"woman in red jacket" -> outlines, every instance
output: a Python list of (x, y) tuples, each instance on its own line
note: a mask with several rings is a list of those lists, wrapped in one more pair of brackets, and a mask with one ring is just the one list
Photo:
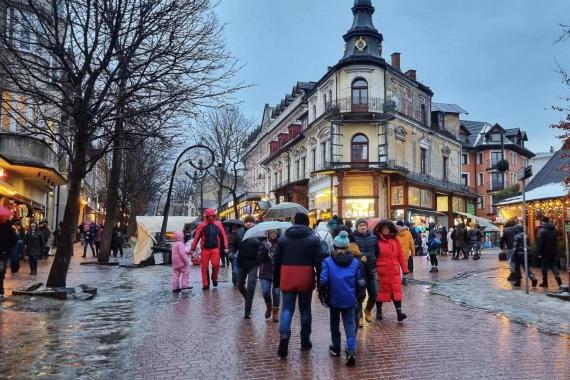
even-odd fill
[(376, 266), (378, 275), (379, 287), (376, 300), (377, 310), (377, 319), (382, 321), (382, 303), (393, 301), (396, 308), (398, 321), (402, 321), (406, 318), (406, 314), (402, 313), (401, 306), (401, 302), (403, 297), (402, 290), (400, 268), (404, 275), (408, 273), (407, 263), (404, 257), (401, 245), (397, 237), (397, 229), (393, 222), (389, 220), (382, 220), (375, 227), (374, 232), (378, 239), (379, 249), (380, 253), (376, 262)]

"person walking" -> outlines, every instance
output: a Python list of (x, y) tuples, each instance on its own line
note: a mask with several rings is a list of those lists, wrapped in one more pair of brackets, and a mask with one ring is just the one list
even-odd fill
[[(364, 308), (364, 320), (368, 323), (372, 323), (372, 311), (375, 305), (377, 294), (377, 274), (376, 263), (379, 253), (378, 238), (369, 230), (367, 220), (365, 219), (358, 219), (356, 222), (356, 229), (353, 235), (363, 257), (365, 257), (364, 270), (363, 276), (365, 281), (368, 300)], [(359, 319), (363, 317), (358, 314)]]
[(323, 261), (318, 290), (320, 300), (323, 305), (330, 308), (330, 327), (332, 343), (329, 347), (329, 353), (335, 357), (340, 356), (341, 348), (340, 318), (342, 317), (347, 344), (346, 366), (354, 366), (356, 362), (356, 323), (355, 310), (359, 296), (363, 297), (366, 289), (365, 282), (361, 269), (360, 262), (349, 249), (349, 234), (342, 230), (334, 240), (334, 253)]
[(471, 249), (473, 253), (473, 260), (480, 260), (481, 245), (484, 237), (483, 233), (479, 224), (475, 224), (473, 228), (469, 231), (469, 237)]
[[(513, 286), (517, 287), (521, 287), (521, 280), (524, 274), (525, 269), (524, 266), (524, 257), (525, 253), (524, 246), (524, 240), (527, 239), (527, 250), (529, 246), (528, 242), (528, 238), (524, 232), (523, 225), (518, 224), (513, 227), (514, 236), (513, 240), (512, 257), (514, 265), (514, 275), (515, 281)], [(529, 268), (528, 276), (532, 283), (532, 287), (536, 287), (538, 283), (537, 279), (533, 273)]]
[[(413, 269), (413, 258), (415, 255), (415, 245), (413, 240), (413, 236), (402, 220), (396, 222), (398, 232), (397, 236), (402, 248), (405, 260), (406, 260), (408, 271), (410, 271), (410, 265)], [(407, 285), (406, 279), (407, 278), (403, 278), (403, 285)]]
[(3, 298), (4, 292), (4, 280), (9, 258), (16, 244), (17, 239), (15, 230), (8, 219), (9, 218), (10, 210), (4, 207), (0, 207), (0, 299)]
[(505, 251), (510, 272), (507, 281), (516, 281), (517, 277), (516, 275), (515, 266), (512, 258), (513, 254), (514, 238), (516, 234), (515, 228), (516, 224), (515, 220), (511, 219), (505, 225), (500, 241), (500, 248)]
[(24, 245), (24, 236), (22, 236), (17, 228), (14, 228), (15, 232), (16, 239), (16, 243), (11, 251), (10, 262), (11, 273), (14, 274), (18, 273), (20, 268), (20, 259), (21, 261)]
[(215, 219), (216, 211), (210, 208), (205, 210), (204, 215), (205, 220), (198, 225), (191, 247), (191, 254), (193, 255), (199, 242), (201, 245), (201, 258), (202, 290), (208, 290), (210, 286), (209, 266), (211, 261), (212, 269), (212, 275), (211, 277), (213, 286), (217, 288), (218, 282), (218, 278), (220, 263), (219, 253), (221, 248), (227, 250), (228, 246), (227, 237), (221, 223)]
[(402, 311), (402, 302), (403, 298), (400, 269), (405, 276), (408, 272), (406, 263), (400, 242), (397, 238), (397, 229), (393, 222), (389, 220), (382, 220), (375, 226), (374, 233), (378, 238), (378, 242), (380, 254), (376, 262), (379, 281), (379, 291), (376, 299), (377, 311), (377, 320), (383, 320), (382, 307), (382, 303), (393, 301), (396, 311), (399, 323), (408, 317)]
[(229, 248), (228, 259), (231, 266), (231, 280), (234, 288), (237, 288), (237, 283), (239, 275), (239, 271), (237, 263), (238, 248), (239, 242), (237, 236), (237, 231), (234, 227), (230, 227), (230, 230), (228, 234)]
[(279, 357), (286, 358), (288, 354), (288, 348), (291, 332), (291, 324), (297, 299), (301, 316), (301, 350), (309, 350), (313, 347), (310, 339), (312, 322), (311, 307), (312, 294), (316, 284), (316, 279), (319, 278), (322, 261), (324, 257), (319, 239), (309, 227), (309, 217), (303, 213), (296, 213), (293, 220), (294, 224), (278, 240), (277, 250), (274, 259), (274, 281), (282, 291), (282, 306), (279, 329), (280, 337), (278, 352)]
[(457, 252), (454, 255), (452, 259), (459, 260), (460, 256), (463, 255), (462, 259), (468, 259), (469, 257), (466, 248), (468, 238), (464, 223), (460, 223), (457, 227), (453, 234), (453, 238)]
[(94, 246), (94, 241), (96, 233), (96, 229), (95, 224), (88, 221), (83, 222), (83, 239), (84, 243), (83, 248), (84, 248), (84, 252), (82, 257), (85, 259), (88, 245), (91, 249), (92, 253), (92, 257), (96, 257), (96, 252)]
[(267, 239), (259, 245), (258, 260), (260, 264), (259, 271), (259, 277), (261, 281), (262, 293), (267, 308), (265, 314), (266, 319), (272, 317), (272, 321), (276, 323), (279, 322), (280, 290), (273, 281), (273, 259), (276, 252), (279, 235), (279, 230), (272, 230), (267, 232)]
[(111, 248), (113, 255), (113, 257), (117, 257), (117, 255), (120, 251), (120, 257), (123, 257), (123, 238), (122, 234), (120, 230), (116, 225), (113, 229), (111, 240)]
[(30, 275), (37, 275), (37, 266), (38, 260), (42, 255), (45, 248), (45, 244), (44, 235), (39, 231), (36, 223), (33, 222), (30, 224), (30, 228), (26, 235), (24, 239), (24, 253), (28, 256), (29, 260), (30, 271)]
[(261, 242), (258, 238), (250, 238), (243, 240), (245, 233), (255, 225), (255, 218), (251, 215), (246, 215), (244, 219), (244, 227), (240, 228), (237, 235), (238, 240), (237, 244), (239, 253), (237, 258), (238, 272), (238, 289), (244, 298), (245, 304), (245, 310), (244, 319), (250, 319), (257, 280), (260, 265), (258, 259), (258, 254)]
[(178, 231), (174, 233), (175, 241), (172, 246), (172, 267), (173, 271), (172, 280), (172, 292), (176, 293), (186, 289), (193, 289), (189, 284), (189, 260), (184, 241), (184, 235), (182, 231)]
[(51, 235), (51, 231), (49, 228), (46, 220), (41, 220), (38, 226), (38, 231), (41, 232), (44, 238), (44, 242), (45, 242), (44, 248), (40, 257), (42, 259), (47, 259), (49, 255), (50, 247), (48, 242)]
[(441, 251), (442, 256), (447, 256), (448, 254), (449, 249), (447, 237), (448, 232), (446, 226), (442, 226), (439, 230), (439, 232), (441, 239), (441, 248), (440, 253)]
[(103, 233), (104, 229), (103, 225), (99, 224), (95, 224), (95, 231), (94, 242), (96, 254), (96, 256), (99, 256), (99, 254)]
[(431, 222), (429, 225), (428, 239), (427, 243), (429, 259), (431, 266), (430, 273), (439, 272), (438, 266), (438, 262), (437, 253), (441, 246), (441, 240), (435, 227), (435, 223)]
[(537, 236), (537, 252), (538, 256), (541, 261), (542, 281), (540, 285), (542, 287), (548, 287), (548, 271), (552, 271), (558, 286), (562, 285), (562, 281), (560, 275), (557, 264), (558, 258), (558, 235), (555, 227), (553, 223), (551, 223), (548, 217), (542, 217), (542, 224)]
[(319, 222), (316, 229), (314, 230), (317, 236), (318, 236), (322, 243), (326, 244), (327, 248), (327, 252), (333, 252), (333, 236), (331, 231), (325, 222)]

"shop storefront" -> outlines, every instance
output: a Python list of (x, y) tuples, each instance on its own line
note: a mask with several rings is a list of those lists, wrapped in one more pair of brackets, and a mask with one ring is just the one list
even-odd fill
[(349, 220), (353, 222), (360, 218), (373, 218), (379, 216), (379, 209), (378, 176), (365, 174), (343, 174), (339, 178), (339, 215), (345, 220)]
[(309, 218), (311, 226), (316, 224), (317, 220), (327, 220), (331, 219), (333, 215), (333, 211), (336, 207), (337, 188), (331, 189), (331, 183), (330, 178), (327, 177), (309, 186)]

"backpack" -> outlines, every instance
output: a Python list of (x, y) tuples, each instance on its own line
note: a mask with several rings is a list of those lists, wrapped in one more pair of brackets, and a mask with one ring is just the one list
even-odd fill
[(218, 247), (219, 242), (218, 244), (219, 229), (216, 225), (212, 223), (208, 223), (208, 224), (204, 229), (202, 234), (203, 238), (203, 247), (207, 249), (219, 248)]
[[(322, 251), (325, 257), (328, 256), (329, 256), (329, 246), (326, 240), (323, 240), (317, 232), (316, 234), (318, 238), (319, 238), (321, 251)], [(326, 239), (326, 236), (329, 235), (328, 231), (326, 235), (325, 234), (325, 239)]]
[(428, 248), (430, 251), (438, 249), (441, 247), (441, 241), (439, 238), (435, 237), (428, 243)]

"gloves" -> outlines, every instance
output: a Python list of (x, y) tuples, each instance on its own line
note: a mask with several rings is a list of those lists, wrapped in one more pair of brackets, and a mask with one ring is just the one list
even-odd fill
[(329, 307), (328, 300), (328, 287), (325, 285), (319, 285), (318, 288), (318, 297), (322, 305), (327, 308)]
[(367, 261), (367, 257), (363, 255), (362, 257), (361, 255), (361, 261), (362, 263), (366, 263)]

